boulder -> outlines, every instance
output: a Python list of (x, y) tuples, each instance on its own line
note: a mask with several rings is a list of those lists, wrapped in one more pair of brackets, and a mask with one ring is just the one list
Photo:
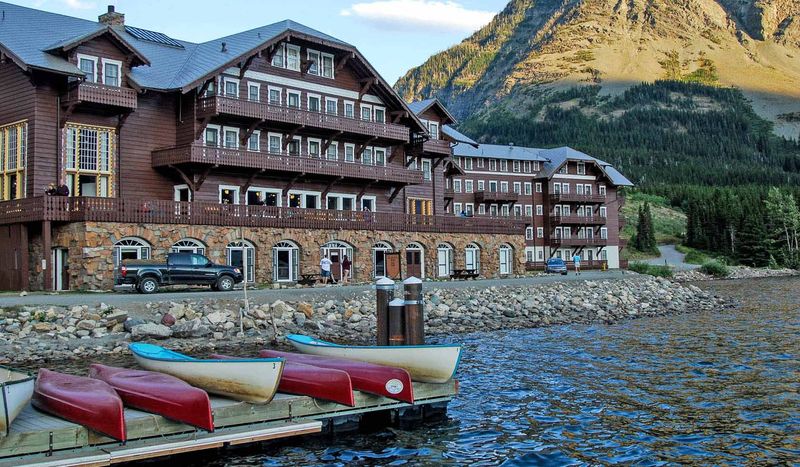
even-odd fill
[(313, 316), (314, 312), (312, 305), (308, 303), (304, 302), (301, 303), (297, 305), (297, 310), (305, 315), (306, 318), (310, 318)]
[(284, 302), (280, 300), (279, 300), (275, 302), (271, 305), (271, 306), (274, 312), (281, 315), (285, 313), (286, 312), (291, 311), (289, 306)]
[(138, 318), (128, 318), (124, 323), (124, 330), (127, 332), (132, 332), (132, 329), (137, 326), (145, 323), (146, 322), (142, 319)]
[(86, 319), (88, 320), (82, 320), (77, 323), (77, 328), (79, 329), (88, 330), (90, 331), (97, 327), (97, 322), (94, 320), (90, 320)]
[(164, 315), (161, 320), (161, 324), (165, 325), (166, 326), (172, 326), (176, 324), (176, 317), (169, 313), (164, 314)]
[(210, 324), (215, 325), (216, 325), (223, 322), (227, 319), (226, 318), (225, 314), (219, 311), (214, 311), (216, 312), (211, 313), (206, 316), (206, 318)]
[(128, 316), (128, 312), (121, 310), (114, 310), (105, 316), (106, 322), (111, 325), (118, 323), (123, 323), (127, 320)]
[(194, 318), (194, 319), (176, 324), (171, 328), (173, 336), (180, 338), (190, 338), (203, 337), (208, 335), (212, 332), (209, 327), (203, 324), (199, 318)]
[(33, 329), (34, 331), (42, 333), (51, 331), (55, 329), (55, 325), (51, 323), (47, 322), (40, 322), (33, 324)]
[(300, 312), (296, 312), (293, 317), (295, 322), (298, 326), (303, 326), (307, 318), (305, 314)]
[(139, 340), (147, 338), (162, 339), (168, 338), (172, 335), (172, 331), (169, 327), (151, 322), (151, 323), (140, 324), (132, 328), (131, 333), (132, 340)]

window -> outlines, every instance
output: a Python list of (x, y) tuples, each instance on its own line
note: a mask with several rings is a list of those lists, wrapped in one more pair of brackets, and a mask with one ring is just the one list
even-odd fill
[(332, 141), (328, 146), (327, 150), (326, 151), (326, 156), (328, 160), (338, 160), (338, 143), (334, 141)]
[(377, 107), (374, 107), (374, 118), (375, 122), (385, 123), (386, 122), (385, 115), (385, 108), (379, 107), (375, 106)]
[(481, 192), (485, 190), (485, 184), (484, 180), (479, 180), (477, 183), (477, 191)]
[(432, 205), (432, 199), (409, 198), (408, 207), (408, 213), (416, 215), (424, 215), (428, 216), (433, 214)]
[(277, 46), (278, 48), (274, 55), (271, 62), (272, 66), (283, 68), (285, 67), (285, 55), (286, 51), (285, 44), (281, 44)]
[(320, 196), (319, 192), (290, 191), (288, 195), (288, 206), (294, 208), (318, 209), (320, 205), (319, 200)]
[(524, 185), (524, 194), (527, 195), (531, 195), (532, 193), (532, 184), (529, 182), (525, 182)]
[(301, 97), (300, 92), (296, 91), (287, 91), (287, 103), (288, 107), (298, 109), (300, 108), (300, 101)]
[(536, 162), (533, 162), (533, 170), (534, 172), (538, 172), (540, 169), (540, 164), (538, 161), (534, 161)]
[(462, 159), (464, 159), (463, 164), (463, 168), (466, 170), (473, 170), (473, 158), (469, 157), (465, 158)]
[(428, 159), (423, 159), (422, 162), (422, 168), (424, 180), (431, 180), (432, 178), (431, 161)]
[(593, 189), (592, 185), (588, 184), (587, 184), (585, 185), (584, 186), (584, 194), (587, 196), (591, 196), (592, 194)]
[(542, 193), (542, 183), (535, 183), (535, 189), (536, 193)]
[(353, 102), (345, 101), (344, 104), (344, 116), (348, 118), (355, 118), (354, 113), (354, 104)]
[(218, 189), (219, 193), (219, 203), (227, 205), (234, 205), (239, 204), (239, 187), (237, 186), (219, 185)]
[(78, 65), (80, 69), (84, 74), (85, 81), (91, 83), (97, 82), (97, 57), (88, 56), (80, 54), (77, 55)]
[(437, 122), (428, 122), (428, 129), (432, 140), (433, 139), (439, 139), (439, 123)]
[(462, 203), (454, 203), (454, 214), (459, 215), (461, 214), (463, 210), (462, 207)]
[(542, 227), (537, 227), (537, 238), (544, 238), (544, 228)]
[[(198, 240), (188, 238), (179, 241), (173, 244), (170, 250), (173, 253), (189, 253), (193, 254), (192, 256), (205, 254), (205, 246)], [(205, 265), (206, 261), (204, 260), (201, 262), (192, 258), (193, 264)]]
[(328, 210), (351, 211), (356, 211), (356, 195), (334, 194), (328, 194), (326, 201), (326, 207)]
[(520, 162), (521, 161), (515, 160), (513, 162), (513, 172), (515, 173), (519, 173), (521, 170)]
[(65, 166), (67, 183), (71, 196), (87, 196), (110, 197), (112, 193), (113, 146), (115, 141), (115, 132), (114, 128), (97, 127), (68, 124), (65, 130), (66, 135), (65, 154)]
[(522, 187), (521, 182), (514, 182), (513, 185), (513, 192), (516, 194), (521, 194)]
[(121, 86), (121, 78), (122, 62), (108, 59), (102, 59), (103, 67), (103, 84), (117, 87)]
[(354, 144), (347, 143), (344, 145), (345, 151), (344, 158), (345, 162), (354, 162), (355, 146)]
[(489, 181), (489, 192), (495, 193), (498, 189), (498, 186), (497, 181)]
[(308, 144), (308, 152), (309, 156), (314, 157), (320, 157), (321, 153), (321, 140), (308, 138), (307, 142)]
[(581, 184), (577, 184), (576, 187), (576, 194), (579, 195), (583, 195), (584, 193), (584, 186)]
[(586, 167), (584, 162), (579, 162), (581, 161), (577, 162), (577, 174), (580, 175), (585, 175), (586, 173)]
[(604, 227), (601, 227), (600, 232), (600, 238), (603, 239), (608, 239), (608, 228)]
[(286, 46), (286, 68), (292, 70), (296, 71), (300, 71), (300, 54), (301, 50), (299, 46), (288, 44)]
[(361, 211), (374, 212), (376, 209), (376, 197), (372, 196), (363, 196), (361, 199)]
[(536, 215), (538, 216), (542, 216), (543, 214), (543, 205), (536, 205)]
[(307, 94), (307, 109), (312, 112), (321, 112), (321, 99), (319, 95)]
[(465, 180), (464, 185), (465, 189), (465, 193), (473, 193), (473, 180)]
[(220, 142), (220, 127), (215, 125), (208, 125), (205, 130), (204, 135), (204, 146), (215, 147), (219, 146)]
[(145, 260), (150, 258), (151, 247), (147, 242), (139, 238), (133, 237), (127, 237), (121, 239), (114, 244), (114, 262), (117, 267), (125, 260)]
[(526, 261), (529, 262), (533, 262), (534, 254), (534, 252), (530, 250), (526, 250)]
[(11, 200), (25, 197), (27, 148), (27, 121), (0, 127), (0, 200)]
[(484, 215), (486, 212), (485, 206), (484, 204), (480, 204), (478, 207), (478, 214)]
[(533, 227), (526, 227), (525, 236), (527, 241), (528, 240), (533, 240)]
[(362, 153), (361, 156), (361, 162), (366, 165), (373, 165), (373, 149), (371, 148), (365, 148)]
[(249, 151), (253, 151), (257, 152), (260, 151), (260, 131), (254, 131), (250, 137), (248, 138), (247, 147)]
[(223, 92), (226, 97), (239, 98), (239, 80), (232, 78), (227, 77), (223, 77)]
[(229, 265), (239, 268), (243, 274), (245, 282), (255, 282), (255, 248), (250, 242), (242, 240), (229, 243), (226, 247), (226, 257)]
[(280, 206), (281, 200), (282, 190), (278, 189), (256, 188), (251, 188), (247, 190), (246, 201), (247, 205), (270, 206), (275, 207)]
[(301, 149), (301, 145), (302, 141), (301, 137), (295, 137), (287, 144), (287, 151), (289, 155), (293, 155), (295, 156), (300, 155)]
[(498, 210), (497, 205), (493, 205), (495, 204), (489, 206), (489, 212), (490, 216), (495, 217), (498, 215)]
[(532, 217), (533, 213), (533, 206), (531, 205), (525, 205), (525, 213), (526, 217)]
[(320, 58), (320, 52), (313, 50), (308, 49), (307, 53), (308, 65), (308, 73), (312, 75), (321, 75)]
[(272, 249), (273, 259), (273, 281), (278, 282), (289, 282), (296, 281), (299, 276), (300, 266), (299, 262), (300, 252), (299, 247), (294, 243), (290, 241), (281, 241), (274, 245)]
[(462, 191), (462, 181), (458, 179), (454, 179), (453, 182), (453, 191), (456, 193), (461, 193)]
[(278, 105), (278, 106), (282, 105), (282, 100), (281, 95), (282, 93), (280, 88), (276, 88), (270, 86), (268, 90), (269, 94), (269, 104), (274, 105)]
[(607, 216), (607, 207), (604, 206), (599, 208), (599, 216), (603, 218), (606, 218)]
[(504, 193), (508, 193), (509, 191), (509, 183), (506, 181), (501, 181), (500, 184), (500, 192)]
[(282, 135), (275, 133), (269, 133), (268, 137), (269, 147), (269, 152), (273, 154), (281, 154), (282, 150)]
[(500, 171), (503, 172), (507, 172), (508, 170), (508, 161), (504, 159), (502, 160), (500, 160)]
[(530, 161), (524, 161), (524, 172), (527, 173), (531, 173), (531, 165)]
[(513, 206), (513, 213), (515, 217), (521, 217), (522, 215), (523, 206), (514, 204), (516, 205)]
[(570, 192), (570, 187), (568, 183), (563, 183), (561, 186), (562, 193), (565, 194), (569, 194)]
[(482, 158), (478, 158), (477, 161), (477, 167), (480, 168), (484, 168), (484, 159)]
[(489, 169), (492, 171), (496, 171), (497, 164), (497, 160), (495, 159), (490, 159), (489, 162)]
[(322, 61), (322, 77), (334, 79), (334, 56), (330, 54), (321, 53)]
[(599, 185), (598, 187), (598, 191), (599, 195), (604, 196), (606, 196), (606, 186), (604, 185)]
[(558, 173), (561, 174), (566, 174), (568, 173), (568, 169), (567, 164), (564, 164), (563, 166), (559, 168)]
[(480, 272), (480, 249), (477, 244), (471, 242), (465, 249), (465, 269)]
[(237, 148), (239, 144), (239, 129), (231, 128), (225, 128), (224, 133), (224, 140), (226, 148)]
[(361, 105), (360, 112), (361, 120), (366, 121), (372, 121), (372, 107), (368, 105)]
[(255, 102), (260, 102), (260, 84), (256, 83), (248, 83), (248, 100)]
[(453, 248), (450, 244), (442, 243), (437, 246), (437, 277), (449, 277), (453, 268)]
[(326, 105), (325, 110), (326, 113), (330, 115), (337, 115), (338, 113), (338, 103), (337, 99), (333, 98), (326, 98), (325, 101)]

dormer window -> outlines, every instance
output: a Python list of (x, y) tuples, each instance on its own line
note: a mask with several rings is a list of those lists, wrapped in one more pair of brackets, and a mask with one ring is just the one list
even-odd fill
[(432, 139), (439, 139), (439, 124), (436, 122), (428, 122), (428, 129)]
[(300, 61), (301, 63), (300, 54), (301, 50), (299, 46), (293, 45), (286, 45), (286, 68), (292, 70), (296, 71), (300, 71)]
[(85, 82), (89, 82), (92, 83), (97, 82), (97, 57), (88, 56), (79, 54), (77, 57), (78, 61), (78, 65), (80, 69), (84, 74), (85, 78)]
[(272, 59), (271, 64), (276, 67), (283, 68), (285, 67), (285, 44), (280, 44)]
[(323, 52), (322, 57), (322, 77), (334, 79), (334, 56), (329, 54), (324, 54)]
[(308, 60), (309, 64), (308, 73), (314, 75), (320, 75), (320, 52), (313, 50), (308, 50), (307, 55)]
[(231, 78), (225, 77), (223, 79), (223, 90), (226, 97), (239, 98), (239, 80)]
[(374, 118), (375, 122), (385, 123), (385, 109), (376, 106), (374, 109)]
[(122, 62), (115, 60), (106, 59), (102, 59), (103, 67), (103, 84), (117, 87), (121, 86), (121, 78)]
[(586, 167), (584, 162), (578, 162), (577, 165), (577, 174), (580, 175), (585, 175), (586, 173)]

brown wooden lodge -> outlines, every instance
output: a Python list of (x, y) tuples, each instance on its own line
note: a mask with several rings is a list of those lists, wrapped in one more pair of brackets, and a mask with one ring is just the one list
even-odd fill
[(435, 278), (453, 277), (465, 272), (490, 278), (541, 269), (548, 257), (580, 254), (592, 266), (619, 267), (621, 187), (631, 183), (608, 164), (568, 148), (546, 150), (477, 144), (451, 127), (455, 120), (437, 100), (407, 104), (352, 45), (289, 20), (199, 44), (174, 39), (164, 34), (129, 26), (113, 7), (93, 22), (0, 2), (0, 289), (108, 289), (113, 284), (115, 267), (121, 260), (161, 256), (170, 251), (192, 251), (242, 268), (249, 282), (292, 282), (317, 270), (321, 254), (331, 257), (337, 277), (345, 254), (353, 261), (353, 279), (362, 282), (387, 273), (387, 255), (399, 253), (401, 274)]

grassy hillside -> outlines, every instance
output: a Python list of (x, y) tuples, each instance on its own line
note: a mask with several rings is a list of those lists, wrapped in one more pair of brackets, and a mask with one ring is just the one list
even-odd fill
[[(635, 232), (638, 219), (638, 209), (646, 202), (650, 203), (656, 235), (656, 239), (659, 244), (678, 244), (682, 242), (686, 229), (686, 215), (681, 211), (670, 206), (667, 198), (647, 194), (637, 191), (630, 191), (627, 195), (626, 202), (622, 210), (622, 215), (625, 220), (626, 224), (621, 234), (623, 238), (631, 239)], [(634, 251), (630, 246), (623, 251), (623, 255), (628, 259), (642, 259), (653, 256)]]

